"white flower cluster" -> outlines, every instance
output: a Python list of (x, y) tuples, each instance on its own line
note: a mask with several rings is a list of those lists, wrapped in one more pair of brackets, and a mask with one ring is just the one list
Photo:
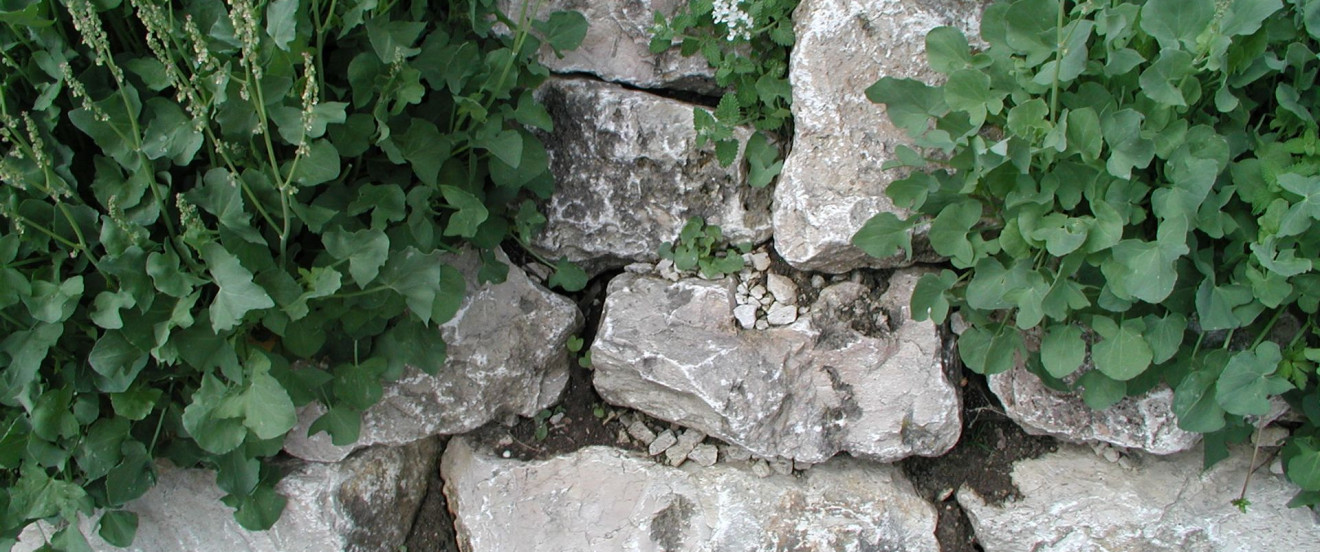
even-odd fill
[(727, 40), (731, 42), (738, 40), (750, 40), (753, 23), (751, 15), (743, 9), (741, 0), (714, 0), (713, 13), (713, 19), (716, 24), (724, 24), (727, 28)]

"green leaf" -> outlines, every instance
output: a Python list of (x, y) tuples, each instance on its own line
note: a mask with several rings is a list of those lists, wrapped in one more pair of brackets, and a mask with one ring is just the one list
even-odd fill
[(1193, 69), (1192, 65), (1193, 59), (1192, 54), (1182, 50), (1166, 50), (1160, 52), (1160, 57), (1140, 74), (1139, 81), (1143, 93), (1150, 98), (1161, 104), (1172, 107), (1187, 107), (1187, 102), (1178, 86)]
[(464, 190), (455, 186), (441, 185), (440, 189), (445, 199), (456, 212), (452, 214), (444, 232), (445, 236), (458, 236), (470, 238), (475, 236), (479, 227), (488, 217), (489, 213), (486, 207), (479, 198)]
[(33, 281), (31, 287), (31, 294), (22, 298), (31, 316), (41, 322), (52, 324), (58, 324), (68, 319), (73, 313), (84, 290), (83, 276), (78, 275), (67, 279), (58, 284), (42, 280)]
[(1079, 378), (1077, 384), (1083, 387), (1082, 397), (1084, 402), (1093, 409), (1104, 410), (1116, 404), (1126, 396), (1126, 382), (1115, 380), (1098, 371), (1089, 371)]
[(488, 138), (478, 139), (476, 146), (488, 151), (501, 161), (511, 167), (516, 168), (521, 164), (523, 145), (523, 136), (516, 131), (512, 130), (504, 130)]
[(974, 253), (972, 244), (967, 235), (980, 220), (983, 210), (982, 203), (973, 199), (967, 199), (946, 207), (933, 219), (928, 235), (932, 247), (938, 254), (949, 257), (954, 261), (955, 266), (969, 266), (973, 261)]
[(180, 258), (171, 249), (167, 249), (163, 252), (153, 252), (147, 257), (146, 266), (146, 272), (151, 277), (156, 289), (163, 293), (172, 297), (180, 298), (188, 296), (196, 286), (202, 285), (205, 281), (180, 268)]
[(1040, 349), (1040, 358), (1043, 366), (1047, 373), (1056, 378), (1063, 378), (1073, 373), (1080, 368), (1085, 359), (1087, 346), (1080, 328), (1070, 325), (1054, 325), (1049, 328), (1041, 342)]
[(1219, 376), (1219, 371), (1200, 370), (1187, 375), (1175, 388), (1172, 408), (1177, 417), (1179, 427), (1185, 431), (1208, 433), (1220, 430), (1225, 426), (1224, 412), (1215, 399), (1215, 383)]
[(381, 143), (382, 150), (386, 152), (392, 162), (397, 163), (408, 162), (419, 179), (425, 184), (436, 185), (441, 167), (451, 157), (453, 145), (450, 137), (443, 134), (434, 123), (420, 118), (411, 118), (406, 132), (393, 134), (389, 139)]
[(145, 367), (149, 359), (148, 353), (131, 344), (120, 331), (107, 331), (96, 342), (88, 356), (88, 362), (99, 376), (97, 386), (101, 391), (109, 393), (118, 393), (126, 391)]
[(534, 21), (532, 26), (541, 34), (546, 43), (562, 57), (561, 52), (575, 49), (579, 47), (585, 37), (588, 30), (588, 23), (586, 19), (579, 11), (557, 11), (550, 14), (548, 19), (544, 21)]
[(146, 102), (145, 109), (151, 118), (142, 136), (141, 152), (151, 159), (168, 158), (176, 165), (183, 166), (190, 163), (203, 144), (203, 136), (200, 128), (194, 125), (192, 119), (174, 102), (161, 97), (153, 97)]
[(896, 206), (903, 209), (915, 209), (924, 204), (929, 194), (939, 189), (939, 183), (936, 178), (925, 172), (914, 172), (903, 178), (893, 181), (885, 188), (885, 192), (893, 201)]
[(224, 454), (239, 447), (248, 432), (240, 420), (215, 416), (214, 413), (231, 391), (213, 375), (208, 373), (202, 379), (201, 385), (193, 394), (190, 402), (183, 412), (182, 418), (183, 426), (202, 449), (213, 454)]
[(945, 269), (938, 273), (926, 273), (921, 276), (913, 290), (910, 304), (912, 319), (919, 321), (929, 319), (938, 324), (942, 324), (947, 317), (950, 305), (945, 294), (952, 289), (957, 280), (957, 274), (950, 270)]
[(1157, 40), (1162, 50), (1182, 50), (1197, 51), (1197, 38), (1213, 22), (1216, 9), (1214, 0), (1149, 0), (1143, 7), (1139, 21), (1140, 28)]
[(162, 389), (137, 386), (123, 392), (110, 394), (110, 398), (113, 409), (117, 415), (130, 420), (139, 421), (146, 418), (154, 408), (162, 393)]
[(959, 339), (958, 346), (960, 356), (968, 368), (979, 374), (990, 375), (1005, 372), (1013, 368), (1020, 354), (1024, 353), (1024, 344), (1020, 332), (1013, 327), (1001, 324), (993, 324), (988, 328), (974, 326), (967, 329)]
[(913, 226), (911, 222), (901, 219), (891, 212), (882, 212), (875, 215), (864, 224), (853, 237), (851, 243), (869, 255), (878, 258), (887, 258), (898, 254), (900, 248), (910, 258), (912, 253), (911, 232)]
[(998, 113), (1002, 108), (1002, 93), (992, 92), (990, 77), (979, 71), (971, 69), (963, 69), (951, 73), (944, 87), (944, 100), (951, 109), (965, 112), (970, 116), (972, 124), (976, 126), (984, 122), (987, 113)]
[(362, 230), (350, 233), (337, 228), (324, 233), (321, 238), (327, 252), (337, 260), (349, 260), (349, 272), (358, 286), (365, 289), (369, 283), (375, 280), (390, 255), (390, 240), (382, 230)]
[(1320, 491), (1320, 451), (1314, 445), (1312, 440), (1299, 440), (1294, 440), (1298, 445), (1298, 453), (1288, 459), (1286, 466), (1286, 472), (1288, 479), (1306, 491)]
[(63, 528), (56, 532), (51, 538), (50, 544), (55, 548), (63, 552), (94, 552), (85, 537), (76, 526), (71, 525)]
[(935, 28), (927, 32), (925, 39), (925, 50), (929, 66), (936, 71), (946, 74), (969, 67), (972, 63), (972, 58), (969, 45), (965, 36), (957, 28), (945, 26)]
[(1218, 287), (1210, 278), (1202, 281), (1197, 290), (1195, 300), (1196, 310), (1199, 322), (1203, 330), (1208, 331), (1231, 329), (1240, 327), (1245, 323), (1234, 311), (1239, 307), (1251, 303), (1254, 299), (1251, 289), (1245, 286), (1233, 284)]
[(783, 160), (779, 158), (779, 151), (762, 132), (756, 132), (748, 140), (744, 150), (744, 157), (748, 163), (748, 169), (747, 184), (755, 188), (765, 188), (783, 169)]
[(13, 401), (30, 408), (31, 404), (30, 393), (41, 365), (48, 357), (49, 350), (56, 345), (64, 330), (64, 324), (53, 324), (37, 323), (32, 330), (15, 331), (0, 341), (0, 350), (9, 356), (9, 365), (0, 374), (0, 394), (5, 404), (14, 405)]
[(300, 0), (273, 0), (267, 5), (265, 31), (279, 49), (289, 51), (289, 43), (296, 37), (296, 15)]
[(325, 139), (318, 139), (310, 142), (306, 155), (297, 159), (296, 165), (291, 176), (293, 181), (303, 186), (314, 186), (331, 181), (339, 177), (341, 172), (341, 161), (339, 152), (331, 142)]
[(139, 518), (137, 513), (125, 510), (111, 510), (105, 512), (98, 521), (97, 528), (97, 534), (110, 545), (118, 547), (129, 547), (134, 540), (139, 524)]
[(1107, 317), (1096, 317), (1092, 323), (1093, 329), (1104, 338), (1092, 346), (1092, 358), (1098, 370), (1117, 381), (1127, 381), (1139, 375), (1149, 367), (1153, 357), (1153, 353), (1149, 345), (1142, 336), (1145, 329), (1141, 321), (1124, 320), (1120, 326)]
[(1026, 286), (1026, 275), (1030, 268), (1026, 262), (1014, 262), (1011, 266), (1006, 268), (995, 257), (987, 257), (978, 262), (972, 272), (973, 276), (967, 287), (966, 294), (967, 305), (975, 309), (989, 311), (1011, 308), (1016, 304), (1009, 298), (1009, 294)]
[(870, 101), (885, 105), (887, 115), (895, 126), (906, 131), (911, 136), (920, 136), (926, 132), (929, 120), (933, 116), (940, 116), (947, 112), (948, 106), (944, 100), (944, 89), (940, 87), (932, 87), (914, 79), (898, 79), (891, 77), (883, 77), (866, 89), (865, 94)]
[(1124, 180), (1130, 179), (1132, 168), (1144, 168), (1148, 166), (1154, 154), (1154, 144), (1142, 135), (1142, 122), (1145, 116), (1132, 109), (1124, 109), (1105, 113), (1101, 119), (1101, 133), (1110, 149), (1110, 155), (1106, 162), (1107, 171), (1115, 177)]
[(437, 314), (445, 314), (437, 306), (445, 306), (461, 300), (464, 286), (461, 275), (443, 263), (441, 253), (437, 251), (425, 254), (413, 247), (409, 247), (402, 251), (392, 254), (379, 276), (379, 284), (393, 290), (404, 298), (409, 309), (425, 324), (437, 319)]
[(571, 262), (566, 259), (562, 259), (555, 263), (555, 270), (547, 282), (550, 287), (558, 287), (569, 292), (574, 292), (579, 291), (585, 288), (588, 281), (588, 277), (585, 271), (576, 264)]
[(155, 482), (155, 476), (152, 467), (152, 462), (144, 444), (135, 440), (125, 441), (122, 450), (125, 458), (105, 477), (106, 493), (106, 500), (111, 505), (121, 505), (138, 498), (145, 494)]
[(284, 435), (297, 422), (294, 404), (281, 384), (269, 374), (270, 362), (265, 356), (258, 354), (251, 354), (247, 361), (249, 372), (246, 387), (242, 392), (227, 398), (217, 407), (214, 415), (227, 418), (243, 418), (243, 424), (262, 440), (268, 440)]
[(1152, 350), (1152, 362), (1157, 364), (1162, 363), (1172, 358), (1180, 350), (1188, 324), (1187, 318), (1180, 313), (1169, 313), (1162, 317), (1148, 315), (1143, 319), (1147, 327), (1145, 338)]
[(1251, 351), (1240, 351), (1232, 357), (1217, 381), (1215, 399), (1227, 413), (1238, 415), (1263, 415), (1268, 413), (1271, 408), (1267, 397), (1282, 393), (1293, 388), (1285, 379), (1271, 376), (1276, 370), (1283, 356), (1278, 345), (1269, 341), (1264, 341)]
[(69, 409), (72, 396), (72, 388), (65, 387), (46, 391), (40, 396), (31, 411), (32, 432), (42, 439), (53, 442), (61, 438), (70, 438), (78, 434), (79, 425)]
[(324, 430), (331, 438), (332, 443), (336, 446), (348, 446), (357, 441), (360, 435), (361, 417), (361, 411), (342, 405), (337, 405), (329, 409), (309, 426), (308, 437)]
[(212, 327), (217, 333), (232, 329), (241, 323), (245, 314), (253, 310), (274, 307), (274, 302), (265, 290), (253, 283), (253, 274), (241, 265), (237, 257), (217, 243), (212, 242), (205, 245), (201, 252), (210, 273), (219, 290), (209, 309)]
[(1175, 264), (1182, 254), (1186, 254), (1188, 250), (1185, 245), (1168, 245), (1161, 243), (1128, 239), (1120, 242), (1113, 247), (1113, 261), (1124, 268), (1124, 272), (1108, 271), (1104, 272), (1111, 280), (1111, 284), (1133, 297), (1151, 303), (1160, 303), (1172, 293), (1178, 276)]
[(251, 495), (241, 497), (238, 501), (234, 517), (241, 527), (250, 531), (265, 531), (274, 525), (281, 515), (287, 503), (287, 499), (270, 488), (259, 485)]

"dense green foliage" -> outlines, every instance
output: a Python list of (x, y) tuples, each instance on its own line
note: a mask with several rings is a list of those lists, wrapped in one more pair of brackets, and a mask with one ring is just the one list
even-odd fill
[[(577, 13), (559, 12), (542, 22), (499, 13), (491, 0), (420, 1), (362, 0), (191, 0), (177, 4), (137, 0), (16, 0), (0, 3), (0, 183), (0, 533), (0, 548), (7, 549), (22, 528), (39, 519), (55, 523), (54, 548), (86, 549), (83, 536), (69, 525), (100, 510), (98, 533), (109, 543), (127, 545), (135, 533), (137, 517), (119, 508), (154, 484), (153, 459), (213, 468), (240, 525), (266, 529), (280, 516), (285, 500), (272, 489), (282, 474), (262, 460), (279, 452), (299, 406), (320, 401), (329, 411), (311, 426), (344, 445), (357, 439), (360, 412), (381, 397), (381, 382), (401, 375), (406, 363), (434, 372), (446, 357), (434, 325), (453, 317), (464, 294), (464, 279), (445, 262), (450, 252), (473, 247), (486, 261), (480, 278), (500, 282), (508, 271), (490, 252), (507, 238), (524, 241), (545, 222), (531, 201), (553, 192), (546, 150), (529, 129), (550, 130), (552, 120), (530, 93), (549, 73), (535, 59), (538, 48), (572, 49), (582, 40), (587, 22)], [(562, 263), (558, 281), (580, 288), (581, 271)]]
[(781, 172), (783, 161), (771, 137), (787, 138), (792, 134), (791, 91), (787, 76), (789, 48), (796, 42), (790, 17), (799, 0), (691, 0), (670, 19), (656, 11), (650, 50), (654, 53), (666, 52), (677, 40), (682, 55), (689, 56), (700, 53), (714, 69), (717, 85), (732, 89), (723, 95), (714, 112), (699, 108), (694, 109), (694, 125), (698, 135), (698, 147), (713, 141), (721, 165), (728, 166), (736, 159), (740, 145), (733, 132), (736, 127), (749, 124), (758, 129), (742, 148), (748, 171), (747, 183), (755, 187), (765, 187)]
[(661, 258), (673, 261), (675, 269), (679, 271), (698, 271), (702, 277), (714, 279), (738, 272), (744, 267), (743, 253), (749, 252), (752, 244), (739, 244), (737, 251), (724, 245), (722, 229), (717, 225), (707, 225), (701, 217), (693, 217), (686, 222), (675, 242), (663, 242), (657, 252)]
[[(1022, 362), (1053, 388), (1080, 388), (1085, 402), (1099, 409), (1164, 382), (1175, 390), (1174, 410), (1185, 430), (1205, 433), (1207, 465), (1225, 456), (1227, 442), (1242, 441), (1271, 409), (1270, 397), (1282, 397), (1305, 417), (1282, 452), (1288, 477), (1303, 489), (1293, 504), (1315, 505), (1320, 496), (1320, 398), (1315, 369), (1320, 357), (1316, 320), (1320, 297), (1320, 144), (1317, 140), (1320, 2), (1305, 0), (1172, 0), (1075, 2), (1018, 0), (994, 3), (985, 12), (980, 36), (989, 47), (979, 52), (954, 28), (937, 28), (925, 37), (929, 65), (948, 79), (935, 87), (910, 79), (883, 78), (866, 91), (920, 149), (900, 148), (894, 167), (922, 168), (890, 184), (886, 193), (912, 216), (877, 215), (855, 236), (854, 243), (877, 257), (911, 250), (912, 231), (921, 225), (935, 251), (957, 268), (922, 277), (912, 300), (913, 315), (942, 322), (955, 310), (969, 326), (959, 339), (960, 358), (974, 371), (993, 375)], [(1095, 370), (1077, 373), (1088, 357)]]

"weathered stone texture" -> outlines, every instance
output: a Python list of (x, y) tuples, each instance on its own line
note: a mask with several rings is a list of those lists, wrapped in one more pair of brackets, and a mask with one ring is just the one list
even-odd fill
[(454, 513), (460, 548), (469, 552), (558, 552), (570, 550), (657, 552), (732, 550), (743, 552), (800, 551), (936, 551), (934, 509), (916, 494), (897, 467), (840, 458), (816, 467), (799, 477), (772, 475), (761, 478), (744, 469), (725, 464), (703, 467), (688, 462), (685, 468), (672, 468), (618, 449), (591, 446), (568, 455), (535, 462), (508, 461), (474, 449), (465, 439), (452, 439), (441, 462), (446, 496)]
[[(652, 89), (659, 88), (686, 90), (709, 93), (715, 90), (714, 71), (701, 55), (682, 57), (676, 46), (657, 55), (649, 51), (655, 12), (671, 16), (687, 3), (680, 0), (549, 0), (532, 3), (540, 6), (538, 19), (544, 19), (552, 12), (566, 10), (578, 11), (589, 21), (589, 27), (580, 47), (557, 56), (547, 44), (540, 52), (540, 62), (556, 73), (588, 73), (607, 81), (625, 83), (635, 87)], [(526, 1), (518, 0), (501, 0), (500, 5), (505, 13), (515, 18), (520, 14)]]
[(1136, 467), (1129, 469), (1108, 461), (1079, 446), (1065, 445), (1056, 453), (1015, 464), (1012, 478), (1024, 497), (998, 506), (987, 504), (967, 487), (957, 493), (980, 542), (987, 552), (1031, 550), (1041, 552), (1129, 551), (1134, 552), (1295, 551), (1314, 549), (1320, 538), (1320, 525), (1310, 509), (1285, 506), (1297, 490), (1292, 484), (1264, 469), (1254, 471), (1245, 495), (1251, 503), (1245, 514), (1230, 503), (1236, 499), (1251, 468), (1252, 450), (1240, 447), (1229, 458), (1203, 473), (1201, 449), (1170, 456), (1137, 455)]
[[(126, 549), (111, 546), (97, 537), (91, 521), (85, 519), (81, 528), (95, 551), (104, 552), (128, 550), (138, 552), (187, 551), (265, 552), (394, 551), (404, 543), (427, 487), (427, 479), (440, 451), (434, 438), (399, 447), (375, 447), (363, 451), (338, 464), (295, 461), (291, 472), (277, 484), (277, 491), (289, 498), (280, 520), (269, 531), (251, 532), (242, 529), (233, 518), (233, 511), (219, 500), (225, 493), (216, 487), (214, 472), (161, 466), (157, 483), (147, 494), (126, 507), (139, 515), (139, 525), (133, 545)], [(40, 545), (40, 533), (34, 525), (27, 530), (16, 550), (28, 552)]]
[(795, 136), (775, 193), (774, 221), (776, 250), (798, 269), (838, 273), (864, 266), (896, 266), (904, 264), (904, 258), (872, 259), (850, 244), (851, 237), (871, 216), (883, 211), (901, 213), (883, 191), (901, 173), (881, 170), (883, 163), (894, 158), (894, 147), (911, 141), (887, 119), (883, 106), (870, 102), (863, 92), (882, 76), (909, 77), (933, 83), (937, 75), (925, 65), (924, 36), (930, 29), (944, 25), (956, 26), (975, 37), (983, 2), (967, 0), (804, 0), (794, 12), (797, 39), (790, 61)]
[(782, 457), (815, 464), (841, 451), (891, 462), (912, 454), (937, 455), (952, 447), (960, 433), (959, 396), (945, 374), (946, 358), (934, 324), (909, 320), (905, 310), (918, 272), (901, 271), (892, 278), (889, 293), (872, 299), (869, 288), (848, 281), (824, 289), (807, 315), (788, 326), (757, 330), (739, 330), (733, 315), (734, 293), (732, 279), (717, 281), (685, 279), (672, 283), (656, 277), (624, 274), (610, 282), (601, 323), (592, 350), (595, 386), (604, 400), (696, 429), (765, 457)]
[[(697, 149), (692, 105), (603, 83), (580, 79), (550, 79), (539, 92), (554, 120), (555, 131), (544, 138), (557, 184), (555, 195), (542, 207), (549, 222), (533, 244), (551, 257), (566, 256), (593, 273), (637, 261), (655, 262), (661, 242), (674, 240), (689, 217), (702, 217), (708, 224), (719, 225), (730, 243), (766, 241), (770, 236), (769, 191), (747, 186), (740, 171), (741, 157), (728, 167), (720, 167), (710, 143)], [(749, 131), (741, 130), (740, 139), (746, 139)]]
[(1173, 392), (1163, 385), (1140, 397), (1127, 397), (1108, 409), (1096, 410), (1086, 405), (1079, 394), (1055, 391), (1045, 386), (1035, 375), (1020, 367), (1004, 373), (988, 376), (989, 387), (1001, 401), (1007, 414), (1030, 434), (1047, 435), (1075, 443), (1097, 441), (1158, 454), (1168, 454), (1187, 450), (1200, 441), (1200, 435), (1179, 429), (1172, 408)]
[[(531, 416), (557, 400), (568, 380), (568, 358), (564, 349), (567, 338), (582, 326), (583, 316), (572, 302), (531, 282), (521, 269), (511, 265), (506, 282), (496, 285), (480, 285), (475, 277), (481, 261), (475, 253), (465, 253), (450, 260), (464, 275), (468, 292), (456, 317), (440, 327), (439, 336), (447, 345), (447, 361), (434, 377), (411, 367), (399, 380), (386, 384), (382, 400), (363, 413), (361, 434), (357, 443), (343, 447), (334, 446), (325, 432), (308, 437), (307, 429), (324, 411), (318, 404), (300, 409), (299, 421), (286, 440), (285, 451), (304, 459), (333, 462), (342, 459), (353, 450), (375, 444), (401, 444), (437, 434), (461, 433), (511, 414)], [(507, 264), (508, 260), (501, 251), (496, 257)]]

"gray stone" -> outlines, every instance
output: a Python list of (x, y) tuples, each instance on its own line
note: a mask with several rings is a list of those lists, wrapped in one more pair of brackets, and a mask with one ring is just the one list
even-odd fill
[[(549, 222), (532, 245), (553, 258), (565, 256), (593, 273), (637, 261), (656, 262), (658, 246), (676, 238), (689, 217), (702, 217), (708, 224), (719, 225), (729, 243), (762, 242), (770, 237), (769, 191), (745, 185), (738, 159), (730, 167), (720, 167), (711, 144), (697, 148), (692, 105), (604, 83), (579, 79), (552, 78), (538, 92), (554, 119), (555, 132), (545, 137), (557, 186), (555, 193), (542, 208)], [(742, 139), (750, 132), (742, 128), (737, 135)]]
[(745, 304), (735, 307), (733, 313), (740, 326), (745, 329), (752, 329), (755, 325), (757, 318), (758, 305), (754, 304)]
[(656, 439), (656, 434), (640, 420), (636, 420), (627, 426), (627, 433), (642, 443), (648, 445)]
[(655, 456), (665, 451), (677, 442), (677, 437), (669, 430), (664, 430), (649, 444), (648, 451), (649, 455)]
[(665, 451), (666, 457), (670, 465), (677, 466), (682, 463), (701, 441), (705, 439), (705, 435), (699, 431), (688, 429), (683, 432), (678, 438), (677, 442)]
[(794, 305), (797, 303), (797, 285), (789, 278), (779, 274), (771, 273), (767, 273), (766, 288), (779, 304)]
[[(544, 0), (533, 3), (541, 7), (537, 18), (544, 19), (553, 11), (576, 10), (586, 18), (589, 25), (582, 43), (576, 50), (562, 52), (560, 57), (546, 44), (540, 51), (540, 62), (556, 73), (589, 73), (608, 81), (626, 83), (634, 87), (676, 89), (712, 93), (718, 89), (714, 81), (714, 71), (701, 55), (682, 57), (677, 46), (659, 54), (652, 54), (649, 50), (655, 11), (670, 16), (687, 2), (676, 0)], [(504, 12), (512, 18), (517, 18), (525, 2), (518, 0), (501, 0), (500, 5)]]
[[(872, 216), (883, 211), (904, 215), (883, 192), (889, 183), (902, 176), (902, 172), (881, 170), (883, 163), (894, 158), (895, 147), (911, 141), (887, 119), (883, 106), (871, 103), (862, 92), (882, 76), (909, 77), (933, 83), (937, 75), (925, 65), (924, 35), (934, 27), (953, 24), (972, 37), (978, 36), (981, 2), (966, 0), (876, 0), (864, 3), (848, 0), (803, 0), (794, 13), (797, 41), (792, 50), (789, 73), (793, 90), (794, 140), (774, 195), (775, 248), (787, 262), (799, 269), (837, 273), (864, 266), (892, 267), (906, 264), (904, 258), (872, 259), (849, 243), (854, 233)], [(919, 257), (932, 258), (924, 250)]]
[(780, 326), (790, 324), (796, 321), (798, 315), (797, 308), (791, 305), (787, 305), (780, 303), (774, 303), (767, 312), (766, 319), (769, 324)]
[[(470, 252), (451, 258), (451, 264), (464, 274), (468, 291), (456, 316), (439, 328), (438, 336), (447, 344), (447, 360), (434, 377), (410, 366), (399, 380), (386, 384), (381, 400), (363, 413), (360, 438), (355, 445), (336, 447), (324, 431), (308, 437), (307, 429), (325, 410), (317, 404), (300, 409), (298, 424), (290, 431), (284, 450), (303, 459), (333, 462), (346, 457), (352, 450), (375, 444), (402, 444), (433, 435), (459, 433), (471, 430), (491, 421), (514, 415), (530, 416), (554, 403), (567, 383), (569, 358), (564, 352), (567, 339), (583, 325), (583, 317), (572, 302), (531, 282), (520, 268), (511, 265), (506, 282), (496, 285), (480, 285), (475, 275), (482, 264), (477, 254)], [(508, 264), (509, 260), (502, 252), (497, 252), (497, 259)]]
[(771, 264), (771, 260), (769, 254), (764, 252), (751, 253), (751, 264), (756, 271), (764, 272), (770, 268)]
[(720, 451), (726, 461), (743, 462), (750, 460), (752, 456), (751, 452), (744, 448), (736, 445), (720, 445)]
[[(919, 272), (905, 269), (892, 276), (888, 292), (876, 300), (865, 286), (845, 281), (822, 291), (810, 314), (791, 325), (759, 331), (739, 331), (732, 315), (734, 282), (687, 279), (674, 283), (651, 277), (623, 273), (609, 283), (602, 319), (592, 350), (595, 386), (604, 400), (701, 431), (762, 456), (820, 462), (841, 451), (890, 462), (913, 454), (940, 455), (956, 442), (960, 432), (959, 395), (944, 372), (948, 357), (934, 324), (910, 320), (905, 311)], [(887, 311), (895, 326), (875, 327), (873, 322), (878, 311)]]
[(1171, 408), (1173, 393), (1167, 386), (1161, 385), (1145, 395), (1125, 398), (1106, 410), (1095, 410), (1086, 405), (1079, 394), (1056, 391), (1045, 386), (1039, 378), (1020, 367), (988, 378), (989, 388), (998, 396), (1008, 415), (1030, 434), (1048, 435), (1074, 443), (1097, 441), (1158, 454), (1169, 454), (1189, 449), (1199, 441), (1200, 434), (1187, 432), (1177, 427), (1177, 420)]
[(960, 489), (957, 499), (967, 513), (980, 543), (987, 552), (1033, 550), (1038, 552), (1129, 551), (1155, 552), (1266, 551), (1311, 550), (1320, 539), (1320, 526), (1310, 509), (1285, 506), (1298, 489), (1281, 477), (1262, 469), (1253, 473), (1245, 496), (1251, 503), (1244, 515), (1230, 502), (1238, 497), (1251, 466), (1252, 448), (1236, 448), (1230, 457), (1203, 473), (1201, 449), (1168, 456), (1143, 455), (1137, 466), (1130, 470), (1104, 460), (1082, 446), (1064, 445), (1055, 453), (1013, 465), (1012, 479), (1024, 496), (997, 506), (987, 504), (970, 488)]
[[(140, 517), (134, 544), (127, 549), (111, 546), (97, 537), (92, 521), (85, 518), (80, 527), (94, 550), (106, 552), (127, 550), (141, 552), (200, 550), (267, 552), (303, 552), (396, 550), (406, 540), (440, 449), (433, 438), (398, 447), (380, 446), (366, 449), (337, 464), (291, 461), (289, 473), (277, 485), (276, 490), (289, 499), (280, 520), (268, 531), (250, 532), (241, 528), (233, 518), (233, 510), (219, 500), (226, 494), (216, 487), (214, 472), (198, 469), (179, 469), (166, 464), (159, 465), (156, 485), (142, 497), (125, 506)], [(24, 552), (35, 550), (42, 542), (41, 530), (35, 525), (27, 529), (14, 550)]]
[(735, 550), (742, 552), (903, 550), (936, 552), (934, 509), (916, 494), (897, 467), (837, 458), (798, 477), (770, 476), (762, 479), (734, 465), (668, 467), (622, 450), (592, 446), (567, 455), (534, 462), (503, 460), (475, 449), (464, 439), (453, 439), (443, 457), (441, 467), (447, 501), (454, 513), (459, 548), (470, 552), (653, 551), (694, 551)]
[(706, 467), (714, 465), (718, 458), (718, 450), (715, 445), (707, 444), (699, 444), (687, 455), (689, 459), (701, 466)]

